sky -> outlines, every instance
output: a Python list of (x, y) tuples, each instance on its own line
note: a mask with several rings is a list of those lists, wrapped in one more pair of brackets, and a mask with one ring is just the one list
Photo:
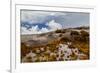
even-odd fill
[(20, 20), (21, 24), (21, 34), (39, 34), (48, 32), (53, 31), (59, 29), (71, 28), (83, 26), (89, 26), (89, 13), (75, 12), (61, 12), (47, 11), (43, 11), (27, 10), (21, 10), (21, 16)]

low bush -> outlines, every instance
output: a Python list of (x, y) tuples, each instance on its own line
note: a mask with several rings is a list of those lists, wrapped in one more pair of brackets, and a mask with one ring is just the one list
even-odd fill
[(59, 40), (63, 42), (67, 42), (72, 41), (70, 39), (66, 37), (63, 37)]
[(30, 52), (29, 46), (28, 48), (25, 43), (21, 43), (21, 56), (25, 56), (26, 54)]
[(83, 30), (79, 32), (81, 33), (81, 41), (85, 42), (89, 42), (89, 33)]
[(57, 29), (55, 32), (58, 33), (65, 33), (66, 31), (62, 29), (62, 30)]
[(79, 32), (77, 31), (71, 31), (70, 35), (73, 35), (71, 36), (75, 35), (79, 35)]
[(82, 37), (88, 37), (89, 35), (89, 33), (83, 30), (80, 31)]

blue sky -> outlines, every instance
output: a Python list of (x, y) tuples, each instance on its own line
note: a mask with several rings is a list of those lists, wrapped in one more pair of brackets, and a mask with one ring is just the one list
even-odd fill
[(85, 26), (89, 26), (89, 13), (72, 12), (62, 12), (46, 11), (42, 11), (26, 10), (21, 10), (21, 33), (24, 34), (38, 34), (48, 32), (53, 31), (57, 29), (69, 28), (74, 27)]

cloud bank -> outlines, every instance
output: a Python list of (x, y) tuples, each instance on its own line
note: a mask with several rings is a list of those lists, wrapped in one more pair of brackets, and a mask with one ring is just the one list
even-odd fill
[(52, 20), (44, 25), (48, 26), (48, 28), (44, 27), (40, 29), (38, 26), (39, 25), (33, 26), (31, 27), (33, 28), (28, 29), (25, 27), (21, 27), (21, 34), (37, 34), (44, 33), (52, 31), (59, 29), (62, 29), (62, 25), (56, 22), (54, 21), (56, 20)]
[(42, 11), (26, 10), (21, 10), (21, 34), (38, 34), (48, 32), (53, 31), (57, 29), (68, 28), (70, 28), (82, 26), (89, 26), (89, 18), (90, 20), (89, 15), (89, 13), (73, 12), (62, 12), (46, 11)]

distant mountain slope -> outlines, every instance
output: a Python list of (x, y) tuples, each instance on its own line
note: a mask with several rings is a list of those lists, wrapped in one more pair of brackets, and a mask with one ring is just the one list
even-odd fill
[(89, 32), (89, 27), (78, 27), (76, 28), (71, 28), (58, 30), (46, 33), (40, 34), (33, 34), (25, 35), (21, 35), (21, 42), (25, 43), (29, 46), (33, 46), (44, 45), (48, 44), (49, 42), (55, 40), (59, 40), (59, 42), (61, 38), (65, 37), (71, 40), (72, 40), (72, 36), (71, 33), (72, 31), (76, 31), (79, 32), (83, 30), (87, 32)]

